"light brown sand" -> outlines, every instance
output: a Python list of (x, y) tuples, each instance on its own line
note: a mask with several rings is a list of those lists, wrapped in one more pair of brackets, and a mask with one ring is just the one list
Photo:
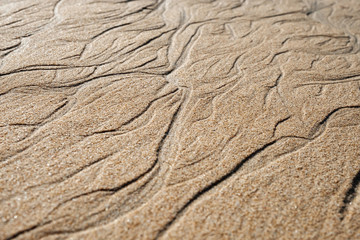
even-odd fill
[(59, 0), (0, 0), (0, 239), (297, 239), (360, 239), (360, 125), (360, 0), (337, 1), (295, 0), (272, 1), (264, 0), (135, 0), (131, 1)]

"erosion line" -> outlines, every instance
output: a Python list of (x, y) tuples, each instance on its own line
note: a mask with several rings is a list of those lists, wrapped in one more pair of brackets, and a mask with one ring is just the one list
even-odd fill
[(228, 179), (236, 173), (244, 164), (267, 148), (271, 146), (277, 142), (279, 140), (274, 140), (264, 145), (260, 148), (256, 150), (241, 161), (229, 172), (223, 176), (207, 186), (202, 190), (197, 193), (179, 210), (176, 214), (173, 219), (166, 224), (163, 229), (160, 230), (155, 239), (159, 239), (171, 226), (191, 204), (195, 201), (200, 197), (221, 183)]
[[(139, 113), (122, 124), (121, 123), (121, 127), (127, 126), (133, 122), (138, 119), (148, 111), (155, 102), (161, 99), (177, 92), (178, 90), (178, 88), (166, 94), (156, 98), (150, 101), (147, 106), (146, 106), (144, 110), (143, 110)], [(117, 128), (115, 129), (107, 130), (95, 131), (94, 134), (99, 134), (106, 133), (115, 132), (119, 130), (119, 128)]]
[(47, 221), (49, 222), (46, 222), (40, 225), (38, 224), (23, 230), (19, 231), (5, 239), (6, 240), (11, 240), (16, 238), (21, 235), (25, 234), (39, 227), (47, 224), (51, 222), (52, 221)]
[(352, 106), (347, 106), (339, 107), (333, 110), (325, 116), (323, 120), (315, 125), (312, 129), (309, 134), (311, 136), (315, 136), (315, 132), (316, 134), (322, 126), (324, 126), (331, 116), (337, 112), (343, 109), (360, 109), (360, 106), (356, 105)]
[(278, 121), (275, 125), (273, 129), (273, 132), (272, 137), (274, 137), (278, 126), (282, 123), (290, 119), (292, 117), (290, 116), (287, 117), (282, 119)]
[(342, 214), (341, 218), (339, 219), (343, 220), (345, 216), (344, 215), (344, 214), (347, 209), (347, 208), (351, 203), (355, 197), (356, 195), (356, 190), (360, 183), (360, 168), (359, 170), (353, 179), (350, 187), (347, 191), (343, 200), (343, 204), (339, 211), (340, 214)]

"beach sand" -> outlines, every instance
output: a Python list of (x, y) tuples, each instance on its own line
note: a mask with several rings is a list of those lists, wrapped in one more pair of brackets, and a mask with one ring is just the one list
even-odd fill
[(269, 1), (261, 0), (105, 0), (0, 0), (0, 239), (277, 239), (360, 239), (360, 80), (360, 0), (337, 1), (295, 0)]

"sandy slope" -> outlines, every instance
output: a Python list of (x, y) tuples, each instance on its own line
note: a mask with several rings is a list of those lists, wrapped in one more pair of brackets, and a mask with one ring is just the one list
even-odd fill
[(360, 59), (360, 1), (273, 0), (118, 0), (0, 0), (0, 239), (360, 239)]

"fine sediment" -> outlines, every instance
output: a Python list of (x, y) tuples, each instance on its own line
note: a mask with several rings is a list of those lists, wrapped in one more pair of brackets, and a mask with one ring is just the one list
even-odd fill
[(0, 0), (0, 127), (0, 239), (293, 239), (360, 239), (360, 1), (308, 0), (261, 1), (257, 0), (134, 0), (130, 1), (60, 0)]

